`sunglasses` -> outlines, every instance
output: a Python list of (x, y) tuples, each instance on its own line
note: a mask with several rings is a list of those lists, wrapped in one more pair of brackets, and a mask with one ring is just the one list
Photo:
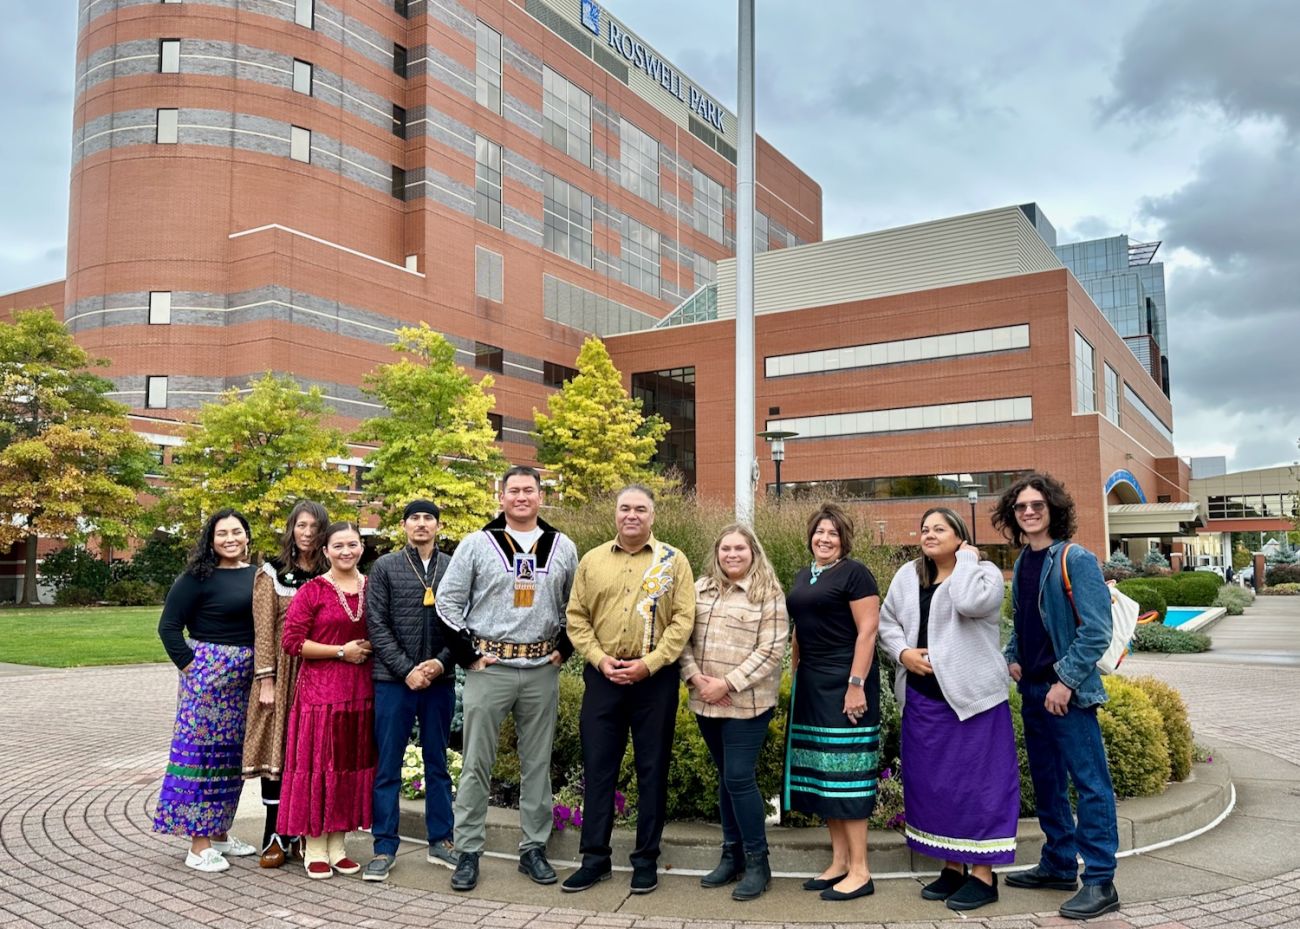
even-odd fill
[(1017, 503), (1013, 505), (1014, 512), (1018, 514), (1023, 514), (1027, 512), (1041, 512), (1047, 509), (1047, 505), (1046, 501), (1038, 500), (1040, 501), (1031, 501), (1023, 503)]

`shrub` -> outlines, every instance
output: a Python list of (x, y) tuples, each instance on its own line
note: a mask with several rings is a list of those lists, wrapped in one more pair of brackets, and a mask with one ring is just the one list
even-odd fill
[(1284, 583), (1273, 586), (1268, 586), (1260, 591), (1261, 594), (1273, 596), (1279, 596), (1300, 595), (1300, 583)]
[(65, 588), (78, 588), (89, 593), (91, 603), (101, 599), (110, 580), (110, 567), (82, 546), (72, 545), (44, 557), (40, 567), (40, 575), (56, 590), (56, 595)]
[(1156, 574), (1167, 572), (1170, 567), (1170, 563), (1160, 551), (1154, 549), (1147, 552), (1142, 561), (1141, 565), (1143, 573)]
[(1253, 601), (1254, 597), (1253, 593), (1247, 589), (1233, 584), (1224, 584), (1219, 588), (1212, 606), (1225, 608), (1228, 615), (1241, 615), (1244, 611), (1245, 607), (1250, 605)]
[(1130, 648), (1135, 652), (1155, 652), (1179, 654), (1204, 652), (1210, 648), (1211, 642), (1209, 636), (1195, 632), (1186, 632), (1176, 628), (1155, 624), (1137, 626)]
[(1161, 715), (1145, 692), (1141, 688), (1126, 680), (1112, 675), (1103, 679), (1109, 700), (1097, 710), (1115, 792), (1118, 798), (1149, 796), (1161, 793), (1170, 771), (1169, 745)]
[(69, 586), (60, 588), (55, 593), (55, 604), (61, 606), (89, 606), (97, 603), (99, 598), (94, 591), (86, 588)]
[(1132, 578), (1138, 575), (1138, 569), (1123, 551), (1115, 551), (1102, 566), (1104, 579), (1118, 581)]
[[(579, 717), (584, 687), (580, 676), (562, 673), (559, 677), (558, 716), (551, 759), (551, 771), (553, 790), (559, 790), (567, 785), (573, 772), (580, 772), (582, 764), (581, 744), (579, 734)], [(520, 783), (520, 769), (517, 751), (517, 734), (513, 715), (506, 717), (501, 727), (497, 754), (492, 773), (494, 787), (504, 788), (501, 792), (514, 797)]]
[(1013, 684), (1010, 690), (1010, 709), (1017, 752), (1020, 790), (1020, 817), (1032, 817), (1036, 815), (1036, 798), (1025, 745), (1022, 712), (1023, 699), (1017, 688)]
[(1153, 611), (1158, 613), (1158, 621), (1162, 623), (1165, 617), (1167, 606), (1164, 596), (1149, 583), (1150, 579), (1143, 579), (1139, 580), (1122, 581), (1117, 584), (1118, 589), (1139, 603), (1140, 613), (1144, 614)]
[(1172, 605), (1195, 607), (1208, 607), (1212, 605), (1223, 582), (1216, 574), (1208, 572), (1189, 571), (1181, 573), (1173, 578), (1177, 599), (1169, 601)]
[(1267, 586), (1271, 586), (1288, 583), (1300, 583), (1300, 564), (1277, 564), (1268, 566), (1265, 577)]
[(1189, 775), (1193, 764), (1194, 742), (1186, 706), (1179, 692), (1168, 684), (1151, 675), (1132, 679), (1131, 683), (1142, 689), (1161, 716), (1168, 746), (1169, 764), (1169, 780), (1184, 781)]
[(164, 535), (156, 535), (143, 544), (130, 561), (131, 575), (134, 579), (151, 583), (167, 590), (179, 574), (183, 571), (187, 557), (187, 548), (184, 542), (176, 536)]
[(165, 593), (164, 589), (153, 583), (141, 580), (126, 579), (113, 582), (106, 587), (104, 599), (111, 604), (123, 606), (142, 606), (162, 603)]

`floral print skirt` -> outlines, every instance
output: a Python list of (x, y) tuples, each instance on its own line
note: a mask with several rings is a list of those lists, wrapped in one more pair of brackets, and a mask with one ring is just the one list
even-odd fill
[(170, 754), (154, 818), (153, 830), (165, 834), (206, 837), (224, 834), (233, 822), (242, 786), (241, 765), (247, 706), (253, 671), (253, 650), (249, 647), (192, 642), (195, 658), (188, 671), (180, 675), (177, 714)]

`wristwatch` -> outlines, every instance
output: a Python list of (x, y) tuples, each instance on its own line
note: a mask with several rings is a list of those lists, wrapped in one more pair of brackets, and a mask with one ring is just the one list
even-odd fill
[(851, 674), (848, 678), (848, 683), (850, 686), (863, 687), (865, 682), (863, 678)]
[(341, 660), (345, 658), (345, 648), (341, 645), (336, 652), (336, 657)]

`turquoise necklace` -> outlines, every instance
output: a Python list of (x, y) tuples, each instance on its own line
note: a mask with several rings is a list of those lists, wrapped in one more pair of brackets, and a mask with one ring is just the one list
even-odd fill
[(836, 560), (824, 566), (819, 565), (814, 561), (810, 568), (811, 576), (809, 582), (810, 585), (815, 585), (822, 574), (836, 565), (843, 559), (837, 558)]

